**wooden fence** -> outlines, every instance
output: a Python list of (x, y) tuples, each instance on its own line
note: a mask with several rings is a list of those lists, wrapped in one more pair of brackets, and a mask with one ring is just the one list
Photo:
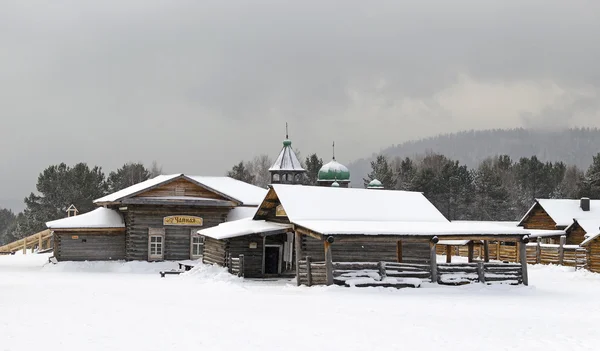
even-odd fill
[[(402, 283), (385, 285), (380, 283), (385, 277), (396, 278), (418, 278), (423, 281), (432, 282), (431, 266), (427, 264), (419, 264), (388, 262), (333, 262), (333, 283), (339, 285), (347, 285), (348, 280), (358, 278), (371, 278), (376, 282), (372, 284), (367, 283), (354, 286), (393, 286), (402, 285)], [(521, 265), (512, 263), (479, 263), (455, 263), (437, 264), (437, 283), (448, 285), (460, 285), (475, 282), (488, 283), (523, 284), (523, 274)], [(302, 260), (298, 261), (298, 285), (325, 285), (327, 281), (326, 276), (326, 267), (325, 262), (313, 262), (309, 256)]]
[(33, 251), (37, 247), (39, 251), (52, 248), (52, 237), (53, 235), (51, 230), (45, 230), (32, 235), (18, 240), (0, 247), (0, 254), (10, 254), (16, 251), (23, 250), (23, 254), (27, 254), (27, 249), (31, 249)]
[[(576, 245), (565, 245), (566, 239), (563, 235), (560, 240), (560, 244), (542, 244), (540, 241), (526, 244), (527, 263), (532, 264), (554, 264), (582, 268), (586, 266), (586, 250)], [(489, 259), (507, 262), (519, 262), (519, 247), (522, 243), (489, 242)], [(465, 245), (463, 246), (452, 246), (450, 251), (453, 256), (469, 257), (469, 248)], [(484, 254), (483, 244), (478, 243), (473, 245), (473, 258), (484, 259)], [(438, 245), (437, 250), (437, 254), (444, 255), (448, 252), (445, 245)]]
[(244, 255), (242, 254), (237, 257), (238, 258), (230, 256), (229, 256), (227, 260), (227, 266), (229, 273), (236, 275), (239, 277), (244, 277)]

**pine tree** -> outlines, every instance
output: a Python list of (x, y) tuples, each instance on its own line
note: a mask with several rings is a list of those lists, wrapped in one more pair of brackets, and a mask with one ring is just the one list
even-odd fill
[(26, 208), (23, 213), (25, 221), (20, 224), (25, 233), (32, 234), (45, 228), (45, 222), (65, 217), (67, 208), (72, 204), (83, 214), (95, 208), (92, 200), (106, 195), (107, 189), (104, 174), (100, 167), (89, 168), (87, 164), (81, 163), (69, 167), (62, 163), (58, 165), (50, 166), (39, 175), (36, 187), (40, 195), (32, 193), (25, 199)]
[(579, 192), (581, 197), (587, 197), (595, 199), (600, 199), (600, 152), (597, 155), (593, 157), (593, 162), (585, 173), (585, 177), (581, 185)]
[(313, 154), (306, 158), (305, 162), (306, 166), (306, 175), (307, 179), (306, 184), (309, 185), (317, 185), (318, 175), (319, 170), (323, 167), (323, 160), (318, 157), (316, 153)]
[(514, 216), (510, 203), (510, 193), (503, 181), (503, 177), (501, 170), (500, 162), (495, 163), (494, 159), (490, 158), (482, 162), (474, 173), (474, 194), (473, 219), (498, 221), (513, 220)]
[(397, 158), (395, 161), (396, 177), (396, 189), (401, 190), (413, 190), (413, 183), (416, 173), (416, 167), (414, 163), (410, 158), (406, 157), (406, 158), (401, 160)]
[(378, 155), (375, 161), (371, 161), (372, 172), (368, 174), (367, 178), (363, 178), (365, 189), (372, 180), (376, 179), (380, 181), (385, 189), (396, 189), (396, 182), (394, 172), (391, 166), (390, 166), (386, 157), (382, 155)]
[(11, 228), (15, 223), (17, 219), (15, 215), (11, 210), (7, 209), (0, 208), (0, 246), (10, 242), (9, 234)]
[(108, 190), (110, 193), (115, 192), (128, 187), (135, 184), (142, 182), (150, 178), (151, 174), (141, 163), (127, 163), (116, 171), (111, 172), (108, 177), (107, 182)]
[(158, 161), (153, 161), (151, 167), (149, 171), (150, 173), (150, 178), (153, 178), (159, 175), (163, 174), (162, 166), (159, 166), (157, 162)]
[(227, 176), (247, 183), (252, 184), (254, 181), (254, 177), (247, 166), (243, 161), (240, 161), (239, 163), (233, 166), (231, 170), (227, 172)]

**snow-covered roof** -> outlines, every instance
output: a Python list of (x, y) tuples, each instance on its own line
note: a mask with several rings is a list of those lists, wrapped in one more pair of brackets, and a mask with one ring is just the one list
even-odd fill
[(187, 176), (183, 174), (173, 174), (171, 175), (160, 175), (156, 177), (131, 186), (124, 189), (95, 200), (94, 203), (103, 203), (120, 201), (124, 198), (140, 193), (148, 189), (179, 178), (186, 178), (216, 192), (238, 201), (245, 205), (257, 206), (261, 203), (268, 190), (228, 177), (200, 176)]
[(94, 210), (80, 215), (74, 216), (52, 221), (46, 222), (47, 229), (82, 229), (105, 228), (124, 228), (125, 226), (122, 216), (117, 211), (105, 208), (98, 208)]
[(566, 234), (565, 230), (553, 230), (533, 229), (525, 229), (530, 232), (530, 237), (533, 238), (554, 237), (558, 236), (567, 235)]
[(284, 140), (284, 145), (279, 155), (274, 164), (270, 167), (269, 171), (294, 171), (301, 172), (305, 171), (291, 146), (291, 140)]
[(420, 192), (381, 190), (375, 191), (367, 189), (288, 185), (274, 183), (273, 188), (279, 199), (289, 219), (293, 223), (302, 220), (317, 221), (321, 220), (334, 221), (394, 221), (417, 222), (437, 222), (448, 223), (448, 221), (432, 203)]
[[(600, 200), (590, 200), (590, 211), (583, 211), (580, 207), (580, 199), (537, 199), (536, 201), (556, 223), (557, 226), (562, 226), (566, 227), (572, 224), (574, 219), (580, 220), (593, 219), (600, 219)], [(535, 206), (535, 204), (528, 212), (523, 219), (523, 221)]]
[(259, 206), (267, 193), (267, 189), (262, 188), (245, 182), (228, 177), (200, 176), (188, 176), (188, 178), (192, 179), (202, 185), (239, 201), (244, 205), (251, 206)]
[(594, 219), (592, 220), (577, 220), (577, 222), (586, 233), (585, 236), (585, 240), (579, 245), (584, 246), (593, 240), (600, 236), (600, 219)]
[(170, 175), (161, 175), (133, 185), (95, 200), (94, 199), (94, 203), (114, 202), (126, 197), (140, 192), (163, 183), (167, 182), (176, 178), (182, 176), (182, 174), (172, 174)]
[(470, 224), (477, 225), (498, 225), (508, 227), (517, 227), (519, 223), (520, 222), (514, 221), (480, 221), (460, 220), (451, 221), (454, 223), (461, 223), (466, 225)]
[(232, 209), (228, 212), (227, 218), (227, 222), (235, 221), (237, 220), (250, 218), (250, 219), (254, 217), (255, 213), (256, 213), (257, 207), (246, 207), (240, 206)]
[(457, 246), (462, 246), (466, 245), (471, 241), (469, 240), (440, 240), (438, 243), (438, 245)]
[(292, 222), (295, 224), (324, 235), (395, 235), (418, 236), (430, 236), (434, 235), (443, 236), (451, 236), (486, 235), (490, 236), (503, 235), (528, 235), (529, 231), (525, 229), (517, 227), (512, 228), (504, 226), (494, 225), (489, 224), (485, 225), (482, 224), (478, 225), (450, 222), (432, 222), (398, 221), (375, 221), (327, 220), (298, 220)]
[(283, 224), (264, 221), (266, 220), (253, 220), (248, 218), (235, 221), (222, 223), (214, 227), (200, 230), (197, 232), (201, 235), (207, 236), (215, 239), (220, 240), (247, 235), (254, 234), (280, 232), (284, 232), (291, 228), (292, 224)]

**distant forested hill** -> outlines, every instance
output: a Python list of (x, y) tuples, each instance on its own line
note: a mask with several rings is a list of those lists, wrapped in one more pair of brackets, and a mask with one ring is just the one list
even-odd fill
[[(480, 161), (490, 156), (507, 154), (514, 160), (535, 155), (542, 161), (562, 161), (570, 165), (575, 165), (585, 170), (591, 164), (593, 156), (600, 152), (600, 129), (580, 128), (558, 131), (542, 131), (521, 129), (501, 130), (468, 131), (444, 135), (407, 142), (384, 149), (382, 153), (392, 159), (396, 157), (413, 157), (431, 152), (439, 153), (466, 165), (471, 168), (476, 167)], [(365, 158), (354, 161), (348, 165), (351, 172), (353, 187), (360, 187), (363, 183), (362, 179), (371, 171), (370, 162), (377, 154), (373, 154), (370, 158)]]

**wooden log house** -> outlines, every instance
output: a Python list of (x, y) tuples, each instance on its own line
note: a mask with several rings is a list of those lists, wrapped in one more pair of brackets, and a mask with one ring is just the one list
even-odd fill
[[(270, 189), (253, 218), (227, 223), (211, 228), (199, 230), (200, 234), (205, 237), (204, 262), (225, 265), (229, 256), (243, 255), (246, 267), (245, 276), (271, 276), (274, 269), (268, 265), (286, 266), (295, 271), (297, 281), (300, 282), (299, 261), (323, 262), (325, 278), (321, 283), (332, 284), (334, 263), (347, 262), (379, 262), (384, 261), (431, 265), (433, 271), (437, 267), (435, 247), (438, 239), (451, 240), (497, 240), (521, 242), (529, 233), (521, 227), (479, 226), (451, 223), (420, 193), (416, 192), (345, 188), (301, 186), (275, 184)], [(269, 242), (281, 242), (284, 248), (290, 246), (287, 256), (268, 250)]]
[(600, 220), (600, 200), (591, 200), (588, 198), (581, 198), (580, 200), (572, 199), (537, 199), (533, 205), (524, 216), (521, 220), (518, 225), (526, 229), (541, 230), (556, 230), (563, 231), (553, 234), (548, 232), (544, 237), (543, 242), (550, 244), (559, 244), (561, 236), (566, 235), (566, 245), (580, 245), (585, 239), (587, 232), (580, 226), (576, 224), (576, 221), (583, 220)]
[(215, 226), (227, 220), (234, 220), (253, 213), (264, 197), (266, 190), (228, 177), (204, 177), (176, 174), (160, 176), (132, 186), (94, 201), (100, 208), (85, 214), (46, 223), (54, 233), (54, 253), (57, 260), (114, 260), (118, 259), (151, 261), (197, 259), (201, 257), (203, 252), (203, 238), (197, 234), (198, 229)]

